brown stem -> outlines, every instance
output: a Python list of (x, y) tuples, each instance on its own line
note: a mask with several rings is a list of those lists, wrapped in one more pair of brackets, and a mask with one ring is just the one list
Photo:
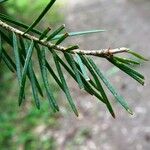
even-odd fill
[[(62, 46), (60, 46), (53, 44), (52, 43), (45, 40), (38, 40), (40, 39), (32, 35), (26, 33), (25, 35), (24, 32), (21, 31), (11, 26), (0, 20), (0, 26), (6, 29), (7, 30), (8, 30), (17, 34), (18, 35), (23, 37), (34, 41), (40, 44), (49, 48), (52, 48), (59, 51), (64, 52), (65, 52), (67, 48)], [(76, 49), (68, 52), (71, 53), (76, 53), (86, 55), (91, 55), (101, 57), (109, 57), (113, 55), (114, 54), (119, 53), (128, 52), (128, 48), (122, 47), (123, 48), (109, 49), (111, 48), (107, 49), (93, 50), (88, 50)]]

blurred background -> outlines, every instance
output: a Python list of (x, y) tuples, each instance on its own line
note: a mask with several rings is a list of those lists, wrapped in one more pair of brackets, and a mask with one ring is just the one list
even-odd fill
[[(75, 149), (84, 150), (150, 150), (150, 121), (149, 117), (150, 109), (150, 103), (149, 99), (150, 95), (150, 80), (149, 76), (150, 70), (150, 62), (146, 62), (136, 69), (145, 75), (146, 79), (146, 85), (143, 87), (134, 81), (129, 77), (120, 71), (119, 71), (106, 61), (99, 58), (94, 58), (96, 62), (102, 70), (106, 72), (109, 78), (113, 84), (126, 99), (132, 108), (135, 115), (130, 116), (120, 105), (116, 104), (114, 99), (111, 94), (109, 96), (116, 113), (116, 119), (112, 118), (102, 103), (93, 97), (90, 96), (83, 91), (81, 92), (67, 73), (66, 76), (73, 97), (78, 107), (80, 115), (77, 119), (73, 114), (65, 101), (65, 96), (55, 85), (54, 81), (50, 79), (50, 84), (55, 88), (55, 95), (61, 105), (61, 112), (56, 114), (51, 113), (47, 100), (43, 101), (41, 110), (37, 110), (34, 104), (31, 94), (31, 90), (27, 90), (27, 102), (24, 106), (18, 107), (17, 99), (18, 93), (18, 87), (15, 74), (14, 76), (2, 64), (0, 71), (0, 114), (0, 149), (15, 150), (17, 149), (22, 150), (42, 150), (40, 149), (49, 150), (77, 150)], [(89, 49), (94, 49), (124, 47), (128, 47), (142, 54), (148, 58), (150, 58), (150, 46), (149, 42), (150, 38), (150, 0), (118, 0), (114, 1), (106, 0), (75, 0), (59, 0), (56, 4), (52, 11), (45, 16), (39, 27), (42, 30), (48, 26), (55, 28), (59, 25), (65, 23), (66, 25), (67, 31), (76, 31), (96, 29), (104, 29), (108, 30), (107, 32), (71, 38), (65, 42), (66, 45), (73, 43), (79, 44), (80, 48)], [(3, 7), (3, 11), (11, 16), (29, 24), (35, 19), (49, 0), (41, 1), (43, 0), (9, 0)]]

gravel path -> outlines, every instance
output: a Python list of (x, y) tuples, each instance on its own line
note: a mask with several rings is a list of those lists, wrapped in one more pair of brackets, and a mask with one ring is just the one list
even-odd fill
[[(56, 138), (58, 135), (58, 144), (60, 145), (60, 149), (85, 150), (150, 150), (150, 121), (149, 117), (150, 111), (150, 80), (149, 76), (150, 72), (149, 65), (150, 67), (150, 62), (148, 62), (137, 69), (146, 76), (146, 86), (143, 87), (121, 72), (118, 73), (110, 79), (127, 100), (135, 113), (133, 116), (128, 115), (120, 106), (114, 103), (114, 99), (110, 96), (115, 109), (117, 118), (113, 119), (109, 114), (102, 104), (92, 97), (84, 93), (79, 91), (71, 81), (72, 93), (77, 102), (78, 107), (80, 111), (80, 118), (75, 118), (72, 113), (66, 114), (64, 111), (64, 115), (60, 121), (61, 126), (56, 134)], [(129, 47), (141, 53), (150, 58), (150, 0), (118, 0), (114, 1), (106, 0), (69, 0), (68, 4), (66, 24), (70, 31), (77, 31), (91, 29), (105, 29), (109, 30), (108, 32), (87, 36), (86, 37), (72, 38), (72, 40), (79, 44), (81, 48), (96, 48), (123, 47), (121, 46)], [(112, 66), (104, 61), (102, 61), (96, 57), (96, 61), (104, 71)]]

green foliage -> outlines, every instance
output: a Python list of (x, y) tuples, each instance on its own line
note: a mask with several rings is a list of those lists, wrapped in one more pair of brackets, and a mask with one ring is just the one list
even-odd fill
[[(35, 109), (35, 105), (32, 99), (32, 88), (27, 88), (29, 87), (28, 79), (27, 81), (25, 90), (26, 94), (23, 107), (19, 108), (16, 102), (16, 90), (18, 89), (17, 82), (14, 75), (9, 71), (3, 62), (5, 59), (5, 63), (7, 63), (14, 73), (15, 69), (14, 65), (12, 68), (12, 65), (8, 59), (7, 55), (8, 53), (10, 57), (15, 55), (13, 52), (8, 46), (6, 50), (3, 55), (1, 52), (1, 47), (0, 50), (0, 98), (1, 102), (0, 109), (0, 123), (1, 121), (0, 128), (0, 149), (5, 150), (5, 149), (10, 150), (15, 150), (20, 148), (27, 149), (38, 149), (53, 150), (57, 149), (57, 145), (56, 140), (54, 136), (50, 134), (46, 139), (44, 133), (50, 130), (56, 130), (59, 126), (58, 118), (60, 117), (60, 114), (55, 114), (49, 109), (49, 105), (47, 101), (42, 99), (43, 102), (40, 106), (40, 110)], [(58, 96), (59, 89), (55, 84), (49, 76), (49, 82), (53, 89), (53, 93), (57, 100)], [(57, 16), (59, 11), (55, 10), (58, 13), (54, 13), (55, 16), (51, 17), (50, 22), (55, 23), (57, 22), (51, 18), (57, 18), (64, 19)], [(34, 76), (38, 77), (40, 73), (36, 69)], [(7, 11), (11, 7), (16, 8), (15, 4), (9, 7), (5, 7)], [(19, 18), (28, 20), (22, 13), (23, 17), (19, 16), (17, 17)], [(39, 133), (38, 129), (40, 127), (45, 129)], [(18, 13), (14, 9), (15, 13), (13, 15), (14, 19), (17, 14)], [(26, 50), (22, 44), (21, 45), (23, 52)], [(33, 67), (35, 67), (34, 58), (32, 62)], [(31, 78), (28, 71), (28, 77), (31, 81)], [(44, 2), (46, 1), (40, 1), (39, 4)], [(62, 20), (57, 19), (58, 22)], [(22, 58), (21, 61), (25, 61)], [(17, 42), (20, 43), (22, 40)], [(4, 42), (3, 46), (6, 45)], [(37, 9), (37, 14), (39, 11)], [(11, 20), (13, 18), (10, 16)], [(26, 53), (23, 54), (26, 56)], [(15, 62), (15, 59), (12, 60)], [(40, 86), (43, 88), (43, 85)], [(0, 37), (2, 36), (0, 33)], [(42, 95), (42, 93), (39, 94)], [(2, 59), (3, 56), (3, 61)], [(25, 62), (20, 62), (23, 63)], [(22, 65), (21, 68), (22, 70)]]
[(45, 15), (55, 2), (57, 0), (51, 0), (46, 6), (44, 10), (42, 12), (38, 17), (32, 24), (25, 32), (24, 34), (28, 32), (34, 28), (40, 21)]
[[(28, 95), (28, 97), (23, 107), (19, 108), (16, 104), (16, 95), (17, 83), (15, 79), (13, 78), (11, 72), (5, 67), (1, 67), (2, 70), (0, 78), (1, 85), (0, 86), (1, 90), (0, 91), (1, 102), (0, 109), (1, 116), (0, 114), (0, 133), (1, 131), (0, 138), (0, 149), (15, 150), (21, 147), (24, 149), (38, 149), (38, 148), (50, 150), (48, 149), (56, 149), (57, 147), (56, 141), (52, 134), (47, 138), (44, 139), (44, 134), (43, 136), (39, 130), (40, 128), (44, 128), (43, 129), (42, 133), (51, 130), (59, 128), (59, 124), (58, 119), (60, 116), (60, 114), (54, 114), (53, 112), (49, 111), (49, 106), (47, 101), (44, 101), (41, 105), (41, 106), (40, 110), (35, 109), (33, 103), (31, 103), (31, 99), (29, 95), (31, 95), (31, 90), (27, 89), (26, 90), (26, 95)], [(54, 93), (57, 98), (57, 96), (58, 88), (54, 86), (56, 85), (52, 81), (51, 84), (54, 88)], [(7, 94), (7, 99), (6, 97)]]
[(6, 2), (8, 0), (0, 0), (0, 3)]
[[(23, 101), (26, 97), (25, 89), (26, 83), (26, 78), (29, 78), (33, 96), (34, 101), (38, 109), (40, 109), (41, 97), (39, 98), (40, 94), (42, 97), (45, 92), (50, 105), (51, 110), (55, 112), (59, 111), (59, 107), (57, 103), (53, 88), (50, 86), (49, 81), (48, 71), (53, 78), (61, 89), (65, 94), (69, 104), (76, 116), (78, 116), (78, 112), (74, 101), (71, 96), (68, 85), (67, 81), (64, 74), (63, 69), (64, 68), (76, 82), (79, 86), (79, 87), (83, 89), (88, 93), (98, 98), (101, 102), (105, 104), (112, 116), (115, 118), (115, 115), (110, 102), (107, 97), (107, 95), (101, 82), (106, 86), (113, 95), (118, 102), (132, 115), (132, 112), (126, 101), (118, 92), (115, 88), (109, 81), (106, 76), (101, 70), (94, 62), (91, 57), (85, 55), (87, 51), (78, 49), (76, 45), (69, 47), (63, 47), (60, 45), (64, 40), (70, 36), (74, 36), (86, 34), (93, 33), (103, 32), (105, 30), (97, 30), (85, 31), (69, 33), (64, 32), (65, 25), (62, 25), (53, 31), (47, 28), (42, 31), (38, 31), (35, 28), (42, 20), (47, 13), (55, 3), (56, 0), (51, 0), (46, 5), (41, 13), (37, 17), (30, 26), (21, 23), (10, 18), (3, 14), (0, 14), (0, 18), (5, 22), (0, 21), (2, 29), (0, 31), (1, 36), (1, 40), (0, 46), (2, 59), (9, 69), (16, 72), (18, 78), (19, 96), (19, 105), (21, 105)], [(112, 53), (108, 50), (101, 50), (101, 55), (96, 51), (88, 51), (88, 55), (94, 55), (105, 58), (107, 60), (124, 72), (130, 76), (144, 86), (144, 76), (132, 68), (130, 64), (135, 64), (139, 65), (139, 62), (125, 58), (117, 57), (113, 55), (117, 52)], [(42, 89), (39, 81), (36, 76), (32, 63), (34, 51), (37, 51), (37, 55), (34, 59), (38, 60), (42, 78), (42, 84), (45, 86)], [(119, 49), (121, 52), (125, 52), (130, 54), (142, 60), (147, 61), (144, 57), (128, 49), (123, 50)], [(51, 63), (47, 61), (47, 57), (48, 53), (53, 59), (54, 64), (55, 62), (55, 68), (52, 68)], [(16, 57), (9, 56), (7, 50), (9, 44), (9, 49), (13, 49), (14, 55)], [(67, 62), (66, 62), (58, 55), (58, 51), (61, 51), (64, 55)], [(14, 28), (10, 25), (4, 22), (12, 23), (17, 28)], [(24, 29), (24, 31), (18, 30), (20, 27)], [(54, 44), (53, 40), (56, 40)], [(63, 32), (61, 35), (60, 32)], [(7, 32), (8, 34), (4, 33)], [(91, 74), (92, 76), (88, 75)]]
[[(6, 4), (5, 2), (5, 6), (9, 15), (13, 16), (13, 18), (19, 18), (17, 19), (28, 23), (35, 19), (40, 12), (42, 11), (43, 7), (47, 5), (50, 1), (51, 0), (42, 0), (44, 1), (38, 0), (8, 0)], [(51, 13), (46, 15), (43, 19), (43, 20), (40, 24), (39, 28), (41, 28), (45, 27), (49, 25), (55, 25), (58, 21), (62, 21), (64, 17), (63, 14), (62, 14), (58, 11), (64, 4), (59, 2), (52, 8)], [(21, 14), (23, 15), (20, 15)]]

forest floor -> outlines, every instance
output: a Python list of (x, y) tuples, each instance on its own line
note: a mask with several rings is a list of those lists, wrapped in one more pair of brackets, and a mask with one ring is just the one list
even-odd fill
[[(110, 77), (111, 82), (116, 86), (119, 91), (126, 99), (132, 108), (134, 115), (132, 116), (127, 113), (124, 109), (114, 102), (114, 98), (110, 95), (109, 95), (116, 112), (116, 119), (112, 118), (102, 103), (82, 91), (79, 91), (77, 86), (75, 86), (73, 81), (68, 78), (68, 82), (71, 83), (72, 94), (78, 106), (80, 114), (79, 118), (77, 118), (71, 113), (64, 112), (62, 117), (59, 121), (61, 126), (54, 133), (58, 140), (58, 144), (60, 145), (60, 149), (86, 150), (150, 150), (150, 121), (149, 117), (150, 111), (150, 62), (146, 62), (136, 69), (146, 76), (146, 85), (143, 87), (126, 75), (120, 71), (114, 75)], [(69, 0), (66, 12), (67, 17), (65, 21), (69, 31), (75, 31), (95, 29), (107, 29), (107, 32), (74, 38), (68, 42), (74, 41), (81, 46), (79, 48), (89, 49), (125, 47), (129, 47), (150, 58), (150, 6), (150, 0), (120, 0), (116, 1), (102, 0)], [(107, 61), (95, 58), (96, 63), (105, 71), (112, 67)]]

